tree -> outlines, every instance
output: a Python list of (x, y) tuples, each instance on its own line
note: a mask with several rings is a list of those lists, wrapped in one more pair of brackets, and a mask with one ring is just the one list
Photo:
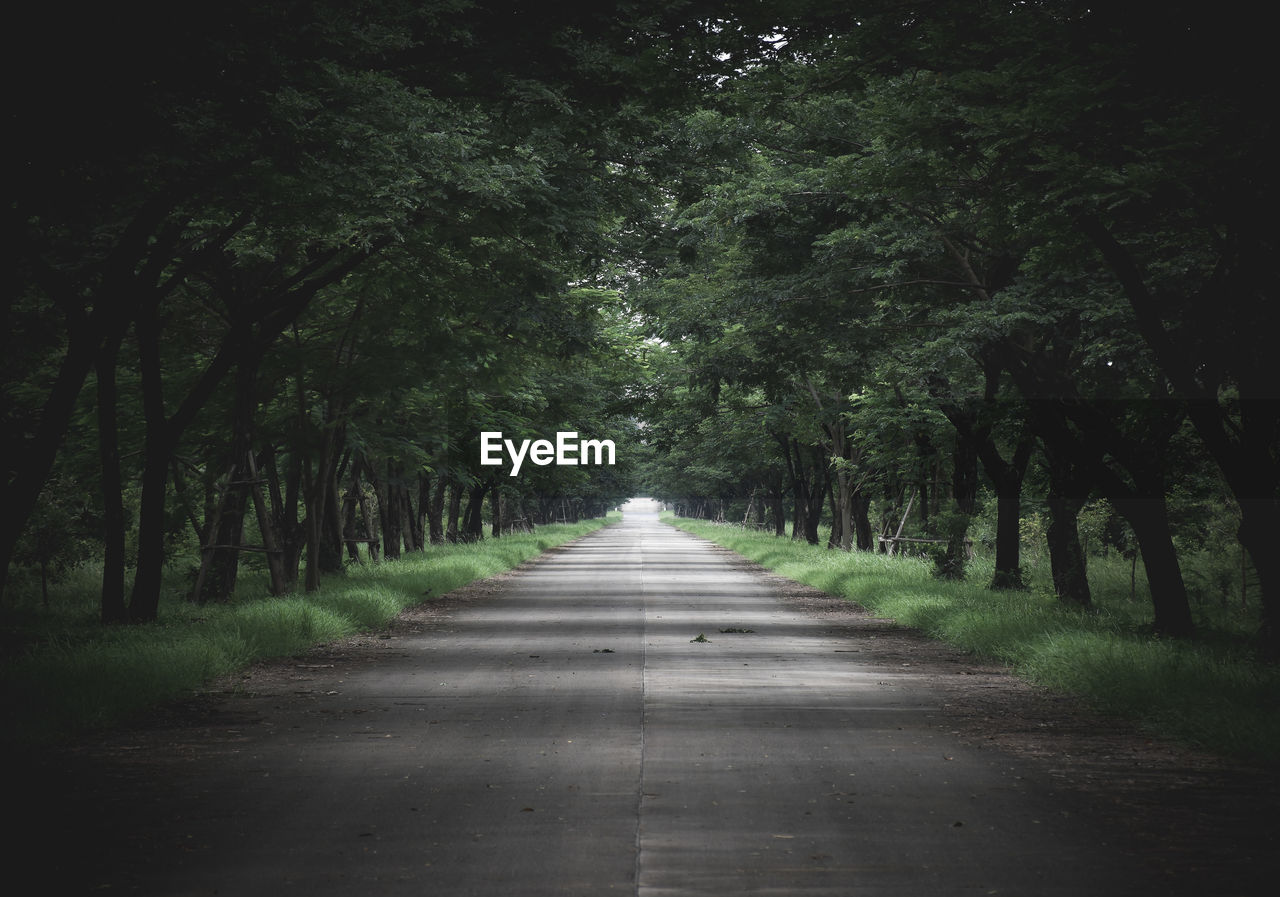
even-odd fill
[[(9, 211), (22, 255), (5, 309), (15, 381), (36, 370), (6, 414), (6, 518), (0, 536), (4, 568), (57, 455), (89, 371), (96, 370), (102, 398), (102, 481), (110, 493), (110, 544), (120, 544), (114, 373), (136, 355), (146, 422), (138, 568), (132, 599), (124, 609), (114, 546), (104, 614), (146, 620), (156, 614), (171, 471), (192, 427), (207, 429), (220, 392), (232, 376), (226, 457), (193, 460), (208, 490), (229, 492), (207, 536), (221, 574), (207, 580), (217, 597), (233, 584), (245, 488), (253, 499), (265, 540), (290, 523), (298, 491), (307, 493), (311, 564), (322, 554), (315, 528), (332, 530), (331, 472), (340, 464), (347, 405), (325, 404), (324, 448), (294, 443), (290, 472), (314, 463), (309, 489), (285, 489), (271, 512), (251, 485), (253, 466), (276, 457), (257, 432), (260, 412), (276, 400), (261, 379), (286, 334), (347, 295), (358, 272), (398, 269), (401, 288), (412, 290), (414, 273), (445, 267), (466, 283), (437, 305), (478, 320), (497, 340), (513, 303), (551, 321), (565, 283), (608, 253), (602, 222), (636, 201), (618, 167), (634, 164), (653, 109), (682, 104), (707, 72), (726, 70), (719, 51), (757, 42), (733, 28), (711, 41), (695, 4), (660, 4), (640, 13), (623, 4), (581, 18), (553, 3), (503, 13), (472, 3), (318, 3), (290, 9), (235, 2), (145, 22), (137, 15), (87, 16), (51, 27), (40, 10), (28, 12), (33, 41), (11, 60), (55, 71), (16, 107), (23, 178)], [(297, 539), (286, 531), (282, 548), (268, 550), (278, 591), (288, 588)], [(496, 321), (460, 312), (469, 303), (478, 310), (493, 302)], [(46, 108), (66, 109), (68, 116), (46, 128)], [(297, 389), (305, 400), (313, 377), (306, 371)], [(103, 135), (88, 151), (80, 130)], [(38, 40), (57, 33), (58, 46)]]
[[(863, 346), (895, 366), (896, 387), (924, 388), (953, 426), (951, 435), (919, 432), (921, 451), (935, 452), (939, 441), (953, 446), (951, 492), (963, 517), (974, 493), (972, 469), (979, 458), (1005, 510), (997, 585), (1019, 581), (1013, 537), (1033, 432), (1051, 457), (1055, 557), (1068, 567), (1081, 491), (1101, 489), (1140, 532), (1160, 629), (1173, 634), (1191, 631), (1190, 612), (1167, 521), (1166, 494), (1172, 468), (1159, 452), (1179, 429), (1181, 397), (1163, 401), (1162, 382), (1179, 382), (1142, 319), (1146, 281), (1205, 283), (1215, 257), (1196, 229), (1232, 210), (1217, 197), (1242, 194), (1234, 172), (1216, 185), (1194, 175), (1213, 157), (1213, 136), (1228, 131), (1245, 177), (1258, 177), (1264, 143), (1242, 131), (1248, 105), (1233, 96), (1198, 134), (1196, 108), (1215, 101), (1224, 84), (1215, 74), (1175, 101), (1169, 88), (1134, 67), (1157, 45), (1123, 17), (1068, 5), (1017, 9), (984, 3), (951, 21), (941, 12), (902, 18), (890, 4), (872, 4), (853, 26), (810, 10), (779, 30), (787, 42), (781, 62), (746, 71), (724, 90), (717, 112), (691, 116), (688, 134), (742, 143), (739, 169), (719, 183), (704, 176), (675, 218), (687, 227), (682, 262), (700, 253), (707, 271), (719, 266), (714, 285), (694, 285), (693, 303), (710, 301), (749, 327), (762, 363), (809, 363), (847, 341), (846, 333), (875, 334)], [(693, 322), (689, 332), (719, 378), (725, 361), (714, 329)], [(1203, 186), (1211, 207), (1196, 217), (1175, 198)], [(1059, 577), (1064, 600), (1082, 602), (1088, 595)], [(1127, 247), (1111, 236), (1116, 226), (1130, 227), (1138, 241)], [(1145, 345), (1116, 338), (1116, 327), (1143, 333)], [(1144, 131), (1152, 109), (1172, 110)], [(1147, 256), (1159, 265), (1153, 276), (1140, 270)], [(954, 555), (962, 526), (948, 533)], [(1094, 101), (1099, 93), (1116, 99), (1110, 107)], [(1160, 305), (1165, 314), (1189, 303)], [(1260, 467), (1251, 480), (1270, 482)], [(1166, 177), (1174, 192), (1154, 186)], [(1172, 17), (1186, 27), (1185, 9)]]

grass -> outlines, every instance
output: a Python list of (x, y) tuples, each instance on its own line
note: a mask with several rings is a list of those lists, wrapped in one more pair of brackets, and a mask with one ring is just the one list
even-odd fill
[(1040, 576), (1033, 575), (1029, 591), (995, 592), (984, 587), (991, 577), (990, 562), (974, 561), (968, 582), (944, 582), (933, 577), (931, 561), (858, 552), (844, 553), (722, 524), (668, 517), (673, 525), (722, 545), (786, 577), (855, 601), (877, 615), (922, 631), (974, 655), (1008, 664), (1019, 676), (1056, 691), (1080, 696), (1098, 709), (1134, 721), (1145, 730), (1223, 755), (1274, 767), (1280, 757), (1280, 668), (1257, 661), (1248, 642), (1249, 620), (1209, 605), (1197, 607), (1201, 636), (1183, 641), (1151, 634), (1149, 600), (1130, 600), (1128, 564), (1097, 563), (1090, 572), (1096, 607), (1091, 611), (1072, 610), (1056, 601)]
[(175, 579), (158, 623), (141, 626), (101, 627), (98, 622), (96, 582), (90, 569), (70, 578), (51, 599), (49, 610), (30, 598), (4, 609), (5, 640), (24, 645), (0, 669), (5, 724), (1, 740), (15, 746), (40, 746), (82, 730), (115, 722), (143, 709), (188, 694), (213, 679), (240, 670), (256, 660), (299, 655), (314, 646), (380, 627), (401, 611), (482, 578), (504, 572), (550, 548), (563, 544), (619, 518), (615, 513), (608, 518), (540, 527), (532, 534), (517, 534), (470, 544), (438, 546), (388, 562), (351, 567), (345, 575), (327, 577), (318, 592), (266, 598), (264, 582), (251, 575), (243, 579), (235, 600), (225, 605), (196, 605), (180, 600), (181, 582)]

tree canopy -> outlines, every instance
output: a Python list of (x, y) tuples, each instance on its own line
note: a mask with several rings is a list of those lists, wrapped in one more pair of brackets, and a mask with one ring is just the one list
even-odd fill
[[(1090, 603), (1078, 517), (1105, 502), (1114, 545), (1129, 537), (1151, 585), (1155, 629), (1182, 636), (1196, 627), (1183, 562), (1228, 521), (1262, 596), (1261, 643), (1274, 654), (1280, 644), (1280, 576), (1269, 547), (1280, 535), (1280, 355), (1275, 354), (1275, 105), (1263, 99), (1266, 57), (1249, 14), (1174, 2), (1152, 18), (1126, 4), (870, 1), (855, 8), (813, 0), (606, 2), (583, 12), (557, 3), (465, 0), (324, 1), (150, 10), (26, 11), (12, 67), (10, 230), (17, 244), (4, 303), (4, 570), (56, 571), (71, 550), (102, 554), (104, 620), (154, 620), (175, 558), (195, 558), (187, 593), (198, 600), (225, 600), (247, 558), (264, 562), (274, 591), (319, 587), (319, 573), (452, 539), (473, 539), (561, 517), (597, 513), (630, 493), (650, 492), (678, 506), (852, 551), (931, 546), (939, 576), (963, 577), (974, 540), (992, 543), (995, 588), (1022, 588), (1025, 521), (1043, 513), (1057, 596), (1077, 606)], [(480, 432), (534, 440), (568, 430), (619, 444), (615, 467), (528, 466), (518, 477), (479, 464)]]

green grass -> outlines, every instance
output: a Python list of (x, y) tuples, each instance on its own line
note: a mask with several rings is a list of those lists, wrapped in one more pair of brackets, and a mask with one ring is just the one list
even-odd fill
[(147, 707), (187, 695), (210, 680), (234, 672), (259, 659), (299, 655), (314, 646), (380, 627), (401, 611), (482, 578), (504, 572), (545, 551), (618, 519), (613, 513), (609, 518), (540, 527), (532, 534), (517, 534), (471, 544), (438, 546), (388, 562), (351, 567), (344, 575), (325, 578), (320, 591), (277, 598), (266, 597), (263, 581), (250, 575), (243, 578), (235, 600), (225, 605), (199, 606), (180, 600), (181, 577), (175, 578), (158, 622), (147, 626), (98, 626), (96, 581), (90, 570), (69, 578), (44, 608), (30, 599), (4, 609), (5, 641), (22, 646), (2, 664), (4, 727), (0, 739), (13, 745), (39, 746), (88, 728), (112, 723)]
[(1245, 623), (1210, 606), (1197, 607), (1202, 636), (1193, 640), (1162, 639), (1151, 634), (1149, 601), (1129, 599), (1128, 564), (1097, 563), (1091, 571), (1096, 607), (1088, 612), (1066, 608), (1056, 601), (1039, 576), (1033, 574), (1030, 591), (996, 592), (983, 587), (990, 579), (990, 565), (980, 560), (971, 565), (968, 583), (936, 580), (930, 561), (857, 552), (844, 553), (721, 524), (668, 518), (673, 525), (722, 545), (786, 577), (855, 601), (875, 613), (979, 656), (1008, 664), (1018, 675), (1050, 689), (1083, 697), (1097, 709), (1130, 719), (1149, 732), (1232, 757), (1274, 766), (1280, 756), (1280, 669), (1260, 662), (1252, 655)]

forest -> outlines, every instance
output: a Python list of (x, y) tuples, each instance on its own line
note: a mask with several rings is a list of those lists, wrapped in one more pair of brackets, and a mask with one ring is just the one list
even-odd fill
[[(785, 0), (558, 3), (457, 0), (231, 2), (172, 9), (90, 7), (68, 22), (53, 8), (25, 11), (12, 66), (10, 230), (16, 243), (4, 293), (0, 560), (6, 604), (48, 602), (50, 586), (73, 568), (100, 570), (102, 623), (151, 623), (168, 602), (226, 603), (245, 568), (264, 573), (271, 595), (313, 590), (348, 567), (602, 514), (630, 495), (653, 495), (681, 515), (728, 521), (839, 551), (924, 555), (940, 579), (973, 578), (981, 555), (986, 588), (1029, 589), (1028, 552), (1044, 550), (1056, 601), (1090, 607), (1089, 565), (1115, 557), (1142, 573), (1156, 636), (1193, 637), (1207, 607), (1229, 607), (1249, 624), (1252, 651), (1280, 656), (1280, 314), (1276, 302), (1276, 114), (1261, 23), (1243, 7), (1170, 2), (1154, 17), (1125, 3)], [(544, 441), (564, 430), (617, 444), (615, 466), (481, 466), (480, 433)]]

